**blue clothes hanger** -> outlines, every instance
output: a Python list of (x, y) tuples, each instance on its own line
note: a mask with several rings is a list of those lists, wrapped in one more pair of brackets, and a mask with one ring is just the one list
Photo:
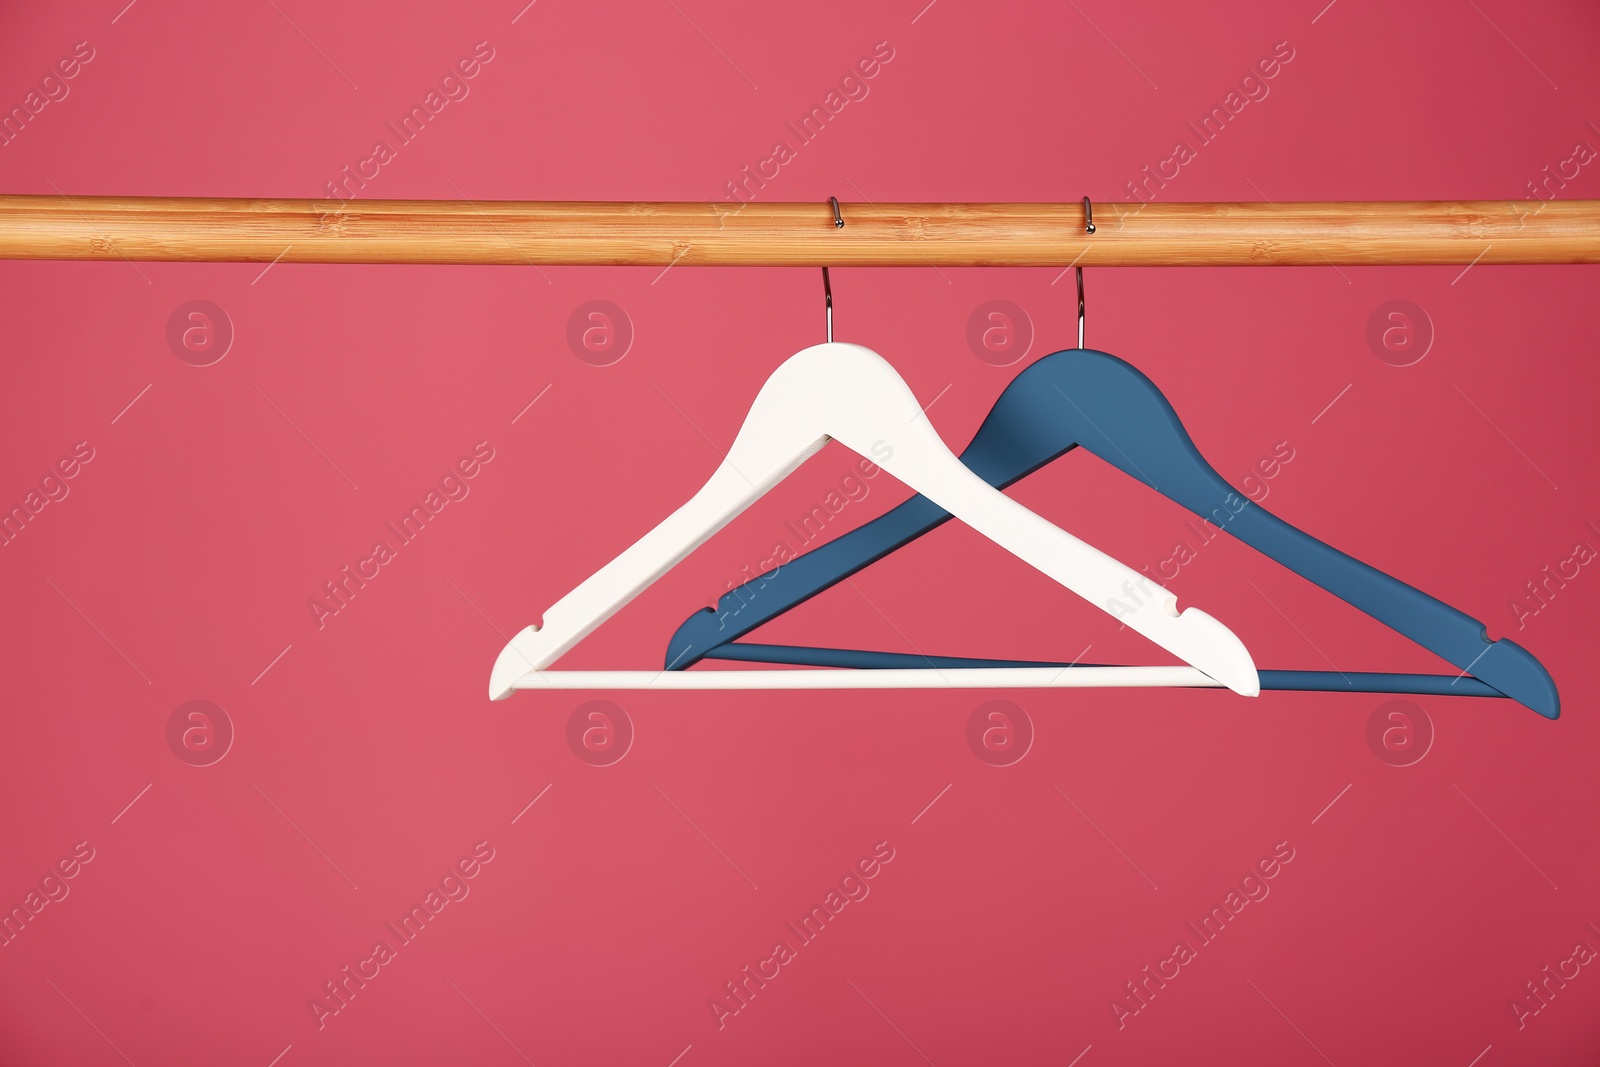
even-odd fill
[[(1489, 696), (1508, 697), (1552, 720), (1559, 715), (1559, 697), (1552, 678), (1535, 657), (1510, 639), (1488, 641), (1485, 624), (1293, 527), (1234, 489), (1199, 453), (1170, 403), (1145, 375), (1108, 353), (1080, 348), (1055, 352), (1026, 367), (1005, 389), (960, 459), (996, 488), (1004, 488), (1078, 446), (1089, 451), (1458, 667), (1462, 675), (1343, 673), (1336, 671), (1260, 671), (1261, 689)], [(951, 516), (919, 495), (856, 530), (746, 582), (688, 618), (671, 638), (666, 656), (667, 670), (682, 670), (705, 658), (867, 668), (918, 666), (1036, 666), (1038, 662), (911, 656), (879, 652), (734, 643), (738, 638), (942, 524)]]

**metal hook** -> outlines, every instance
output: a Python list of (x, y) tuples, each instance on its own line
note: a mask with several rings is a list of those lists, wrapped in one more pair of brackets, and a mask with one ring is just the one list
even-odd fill
[(826, 318), (826, 338), (828, 342), (832, 343), (834, 339), (833, 322), (833, 302), (828, 267), (824, 266), (822, 270), (825, 296)]
[(1075, 267), (1077, 294), (1078, 338), (1078, 349), (1084, 349), (1085, 323), (1085, 302), (1083, 276), (1083, 271), (1081, 267)]
[[(832, 343), (834, 339), (833, 320), (833, 304), (829, 268), (825, 266), (822, 269), (825, 297), (826, 321), (826, 337), (828, 342)], [(844, 227), (838, 199), (830, 196), (829, 201), (833, 214), (835, 227), (840, 229)]]
[[(1075, 266), (1075, 273), (1077, 293), (1078, 339), (1078, 347), (1081, 351), (1084, 347), (1085, 331), (1085, 302), (1083, 276), (1083, 271), (1081, 267)], [(1085, 233), (1094, 234), (1096, 230), (1092, 215), (1092, 204), (1089, 196), (1084, 196), (1083, 201), (1085, 220)]]

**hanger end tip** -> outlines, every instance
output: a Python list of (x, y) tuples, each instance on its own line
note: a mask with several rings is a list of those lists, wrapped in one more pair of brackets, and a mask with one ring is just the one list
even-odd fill
[(516, 682), (538, 666), (534, 657), (530, 656), (519, 646), (537, 634), (537, 627), (529, 626), (516, 635), (500, 652), (492, 669), (488, 689), (490, 701), (499, 701), (508, 698), (516, 689)]

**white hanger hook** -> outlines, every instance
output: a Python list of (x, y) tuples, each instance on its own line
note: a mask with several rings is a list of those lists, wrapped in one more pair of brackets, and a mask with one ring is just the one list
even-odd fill
[(834, 341), (833, 318), (833, 304), (829, 274), (829, 268), (824, 266), (822, 270), (825, 298), (826, 332), (826, 339), (830, 344)]
[[(826, 340), (830, 343), (834, 342), (833, 319), (833, 305), (828, 267), (822, 267), (825, 296), (826, 330)], [(832, 211), (835, 228), (842, 229), (844, 225), (838, 198), (830, 196), (829, 201)]]

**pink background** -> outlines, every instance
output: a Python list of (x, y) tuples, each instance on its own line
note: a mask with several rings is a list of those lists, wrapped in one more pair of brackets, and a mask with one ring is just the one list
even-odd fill
[[(823, 330), (815, 270), (107, 264), (0, 263), (7, 351), (0, 400), (0, 503), (13, 508), (82, 440), (94, 457), (0, 554), (5, 643), (0, 904), (13, 909), (82, 841), (94, 855), (0, 952), (0, 1059), (9, 1064), (858, 1063), (1592, 1063), (1600, 1044), (1600, 967), (1586, 966), (1520, 1020), (1512, 999), (1600, 936), (1594, 650), (1600, 577), (1584, 569), (1521, 626), (1511, 601), (1597, 533), (1595, 267), (1090, 270), (1088, 338), (1155, 378), (1217, 469), (1237, 482), (1281, 441), (1294, 450), (1265, 497), (1279, 515), (1514, 636), (1550, 667), (1565, 703), (1554, 724), (1506, 701), (1416, 698), (1435, 738), (1412, 766), (1367, 739), (1381, 696), (1182, 691), (526, 694), (489, 704), (487, 672), (504, 640), (683, 501), (709, 474), (766, 374)], [(1600, 146), (1593, 5), (1568, 2), (1115, 4), (827, 3), (783, 7), (694, 0), (627, 5), (185, 4), (14, 5), (0, 39), (0, 104), (12, 108), (82, 40), (95, 55), (0, 153), (6, 192), (317, 197), (482, 40), (494, 55), (359, 197), (713, 200), (882, 41), (894, 57), (759, 193), (764, 201), (968, 200), (1117, 200), (1281, 41), (1294, 57), (1158, 194), (1164, 200), (1525, 198), (1545, 170)], [(1170, 660), (965, 529), (950, 525), (768, 627), (767, 639), (973, 655)], [(851, 269), (835, 273), (839, 337), (879, 349), (903, 372), (946, 440), (961, 448), (1015, 370), (979, 360), (965, 339), (974, 309), (1001, 298), (1026, 310), (1036, 357), (1075, 341), (1070, 281), (1055, 270)], [(1444, 671), (1430, 655), (1238, 543), (1205, 546), (1168, 586), (1232, 626), (1264, 667)], [(757, 562), (852, 466), (833, 445), (581, 645), (563, 666), (655, 668), (677, 623)], [(1096, 459), (1072, 455), (1016, 487), (1018, 499), (1136, 567), (1167, 558), (1188, 515)], [(483, 440), (494, 455), (421, 536), (319, 628), (307, 603)], [(308, 1006), (481, 841), (494, 858), (335, 1015)], [(1110, 1005), (1281, 842), (1293, 861), (1135, 1015)], [(1003, 695), (1023, 707), (1036, 735), (1024, 759), (997, 768), (967, 747), (975, 707)], [(592, 695), (614, 700), (635, 732), (621, 762), (594, 767), (567, 744), (568, 717)], [(568, 348), (568, 316), (591, 298), (624, 308), (635, 338), (620, 362), (595, 367)], [(236, 336), (220, 362), (194, 367), (168, 347), (168, 318), (194, 298), (221, 306)], [(1425, 359), (1397, 368), (1368, 347), (1368, 318), (1396, 298), (1421, 306), (1435, 335)], [(195, 767), (168, 745), (168, 719), (190, 699), (219, 704), (236, 734), (222, 761)], [(786, 930), (882, 841), (894, 856), (811, 945)], [(797, 955), (721, 1027), (709, 1003), (783, 938)], [(831, 527), (846, 530), (903, 498), (885, 475)], [(1594, 163), (1544, 196), (1600, 197)]]

